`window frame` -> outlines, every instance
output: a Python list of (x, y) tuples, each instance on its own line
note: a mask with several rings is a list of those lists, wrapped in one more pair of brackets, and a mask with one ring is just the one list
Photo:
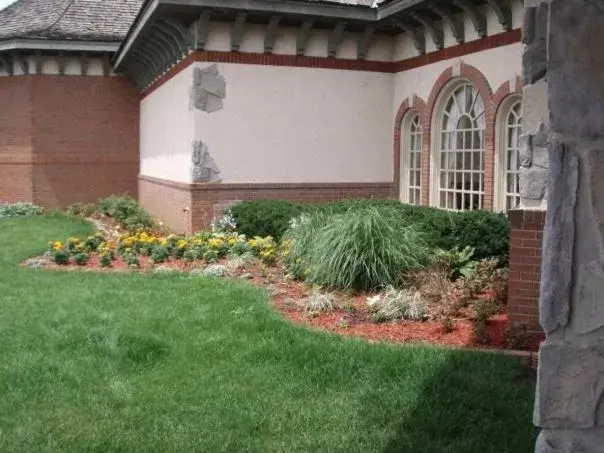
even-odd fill
[[(522, 133), (523, 122), (522, 101), (521, 95), (517, 94), (513, 94), (506, 97), (500, 105), (496, 119), (496, 128), (494, 166), (494, 203), (493, 210), (499, 212), (507, 212), (506, 206), (508, 193), (506, 188), (507, 158), (507, 153), (509, 149), (508, 136), (509, 130), (508, 119), (514, 108), (520, 104), (519, 138)], [(521, 145), (519, 139), (518, 149)]]
[[(475, 83), (465, 78), (458, 78), (449, 82), (441, 91), (432, 113), (431, 124), (430, 175), (430, 205), (442, 209), (448, 210), (463, 211), (464, 194), (469, 193), (471, 204), (473, 200), (473, 194), (477, 193), (481, 202), (477, 209), (485, 209), (485, 205), (487, 192), (486, 187), (486, 167), (485, 162), (487, 150), (486, 138), (487, 134), (487, 105), (488, 99), (484, 99)], [(483, 110), (478, 118), (482, 117), (481, 122), (482, 128), (478, 131), (481, 135), (481, 165), (475, 174), (479, 174), (479, 183), (482, 182), (482, 191), (476, 191), (472, 189), (468, 191), (463, 189), (458, 192), (455, 188), (451, 193), (459, 193), (462, 197), (462, 206), (456, 209), (441, 205), (440, 201), (441, 193), (440, 176), (441, 170), (441, 154), (443, 150), (443, 121), (447, 106), (454, 95), (464, 86), (470, 86), (482, 103)], [(477, 152), (477, 148), (470, 148), (465, 152)], [(466, 169), (462, 169), (462, 183), (464, 180), (463, 174)], [(473, 168), (467, 170), (470, 172), (474, 172)], [(469, 181), (474, 181), (472, 175)], [(462, 117), (465, 112), (460, 112)]]
[[(423, 144), (423, 127), (419, 110), (413, 109), (406, 113), (402, 121), (401, 128), (400, 153), (399, 196), (400, 201), (408, 204), (421, 205), (423, 191), (422, 182), (422, 166)], [(410, 163), (411, 153), (417, 153), (419, 160), (419, 167), (413, 171), (419, 171), (419, 182), (412, 186), (410, 183), (410, 171), (411, 173)], [(418, 197), (415, 203), (411, 203), (410, 198), (410, 191), (412, 187), (419, 191)], [(419, 149), (411, 150), (410, 144), (413, 133), (419, 144)], [(416, 119), (418, 130), (414, 132), (412, 130)]]

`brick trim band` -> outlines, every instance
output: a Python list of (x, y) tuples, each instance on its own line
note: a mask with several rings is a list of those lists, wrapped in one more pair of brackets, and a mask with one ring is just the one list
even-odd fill
[(261, 65), (311, 68), (364, 71), (390, 73), (396, 73), (441, 61), (516, 43), (521, 41), (521, 29), (514, 29), (473, 41), (428, 53), (423, 55), (392, 62), (345, 59), (341, 59), (330, 57), (312, 57), (292, 55), (263, 54), (259, 53), (220, 51), (193, 51), (142, 91), (143, 98), (149, 95), (188, 66), (196, 62), (214, 62)]
[(271, 198), (276, 198), (307, 202), (324, 202), (348, 198), (391, 198), (393, 194), (392, 182), (376, 183), (301, 183), (279, 184), (239, 184), (219, 183), (197, 184), (180, 183), (148, 176), (139, 175), (139, 200), (156, 218), (160, 219), (176, 231), (192, 232), (208, 226), (214, 217), (238, 201)]

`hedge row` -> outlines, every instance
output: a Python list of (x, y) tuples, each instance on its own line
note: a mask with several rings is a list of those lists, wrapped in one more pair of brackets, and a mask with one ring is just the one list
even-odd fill
[(446, 249), (470, 247), (475, 249), (474, 259), (498, 257), (503, 264), (507, 264), (509, 243), (509, 221), (505, 215), (486, 211), (453, 212), (428, 207), (407, 205), (394, 200), (346, 200), (322, 204), (312, 204), (296, 203), (284, 200), (257, 200), (237, 204), (231, 210), (237, 225), (238, 232), (251, 236), (273, 236), (278, 241), (288, 228), (290, 220), (302, 214), (320, 211), (331, 213), (341, 213), (354, 209), (372, 207), (378, 208), (385, 216), (393, 216), (398, 220), (402, 219), (423, 234), (425, 242), (431, 247)]

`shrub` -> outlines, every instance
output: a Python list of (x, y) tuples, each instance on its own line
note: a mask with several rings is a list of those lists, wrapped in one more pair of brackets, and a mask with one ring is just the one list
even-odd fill
[(308, 263), (310, 271), (308, 280), (321, 286), (336, 287), (344, 289), (370, 289), (394, 284), (398, 282), (402, 273), (418, 269), (426, 261), (427, 249), (419, 234), (409, 227), (403, 225), (390, 216), (383, 215), (375, 208), (363, 208), (329, 216), (320, 215), (312, 216), (290, 230), (287, 237), (293, 241), (290, 260), (301, 259)]
[(473, 308), (475, 315), (473, 322), (473, 341), (477, 344), (488, 344), (490, 340), (487, 329), (488, 323), (488, 319), (498, 313), (500, 308), (495, 302), (488, 300), (479, 300), (474, 303)]
[(105, 240), (102, 234), (101, 233), (97, 233), (96, 235), (90, 236), (85, 239), (83, 244), (84, 248), (84, 250), (90, 253), (91, 252), (96, 252), (99, 247)]
[(88, 253), (83, 252), (79, 252), (74, 255), (74, 261), (76, 265), (80, 266), (84, 266), (88, 263), (89, 257)]
[(504, 336), (505, 340), (505, 346), (507, 349), (520, 350), (525, 348), (528, 344), (530, 337), (528, 331), (528, 327), (526, 323), (517, 324), (509, 325), (506, 329)]
[(163, 246), (159, 245), (155, 245), (152, 249), (150, 257), (151, 257), (152, 262), (156, 264), (165, 262), (169, 257), (169, 252), (167, 248)]
[(373, 312), (374, 310), (373, 318), (375, 322), (382, 322), (400, 319), (408, 319), (418, 321), (426, 319), (428, 310), (427, 305), (418, 291), (407, 289), (398, 290), (390, 285), (383, 294), (368, 300), (368, 304)]
[(288, 228), (291, 219), (301, 214), (303, 210), (302, 205), (283, 200), (255, 200), (234, 205), (231, 209), (232, 216), (237, 228), (238, 232), (249, 237), (261, 236), (260, 237), (270, 236), (279, 241)]
[(153, 224), (151, 216), (140, 206), (136, 200), (128, 196), (110, 196), (97, 202), (97, 208), (99, 212), (112, 218), (121, 226), (127, 230), (133, 231), (151, 228)]
[(114, 258), (114, 255), (110, 252), (103, 252), (100, 256), (99, 263), (102, 268), (110, 267)]
[(75, 203), (69, 206), (68, 206), (66, 210), (67, 214), (75, 216), (89, 217), (93, 215), (97, 210), (96, 205), (91, 203), (87, 204), (81, 203)]
[(425, 242), (429, 247), (448, 250), (455, 248), (463, 251), (467, 246), (474, 250), (473, 259), (477, 260), (494, 257), (498, 258), (501, 266), (507, 266), (509, 241), (509, 222), (506, 215), (485, 211), (452, 212), (430, 207), (407, 205), (394, 200), (344, 200), (321, 205), (315, 204), (303, 204), (280, 200), (257, 200), (238, 204), (232, 208), (232, 213), (240, 232), (250, 237), (270, 235), (279, 241), (288, 227), (288, 223), (294, 218), (304, 213), (311, 214), (322, 212), (326, 214), (344, 214), (348, 212), (370, 208), (376, 208), (385, 215), (397, 218), (405, 224), (410, 225), (417, 231), (423, 234)]
[(124, 263), (130, 268), (139, 268), (140, 266), (140, 260), (135, 254), (129, 253), (123, 256)]
[(314, 314), (325, 311), (332, 311), (334, 299), (332, 295), (324, 293), (319, 290), (313, 290), (309, 296), (309, 297), (304, 300), (304, 302), (306, 309), (309, 313)]
[(219, 255), (217, 251), (215, 250), (208, 250), (203, 253), (203, 259), (208, 263), (214, 263), (219, 260)]
[(27, 202), (19, 202), (10, 204), (0, 202), (0, 219), (5, 218), (10, 218), (24, 216), (29, 216), (38, 215), (42, 213), (42, 208), (34, 204)]
[(224, 212), (222, 216), (213, 219), (211, 226), (212, 232), (217, 233), (231, 233), (237, 231), (237, 225), (230, 209), (229, 211)]

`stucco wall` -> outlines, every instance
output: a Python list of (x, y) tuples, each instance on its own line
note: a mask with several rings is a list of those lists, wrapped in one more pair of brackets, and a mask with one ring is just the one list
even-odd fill
[(192, 66), (185, 69), (141, 101), (140, 112), (140, 173), (144, 175), (181, 182), (190, 182), (191, 178), (190, 172), (192, 149), (192, 143), (194, 139), (195, 115), (189, 108), (189, 87), (193, 84)]
[[(392, 180), (391, 153), (391, 120), (389, 107), (392, 101), (392, 75), (368, 72), (233, 64), (217, 64), (227, 83), (227, 96), (224, 102), (224, 109), (210, 114), (198, 110), (195, 114), (195, 138), (206, 143), (219, 168), (223, 182), (261, 183), (338, 182), (386, 182)], [(198, 63), (199, 68), (208, 64)]]

